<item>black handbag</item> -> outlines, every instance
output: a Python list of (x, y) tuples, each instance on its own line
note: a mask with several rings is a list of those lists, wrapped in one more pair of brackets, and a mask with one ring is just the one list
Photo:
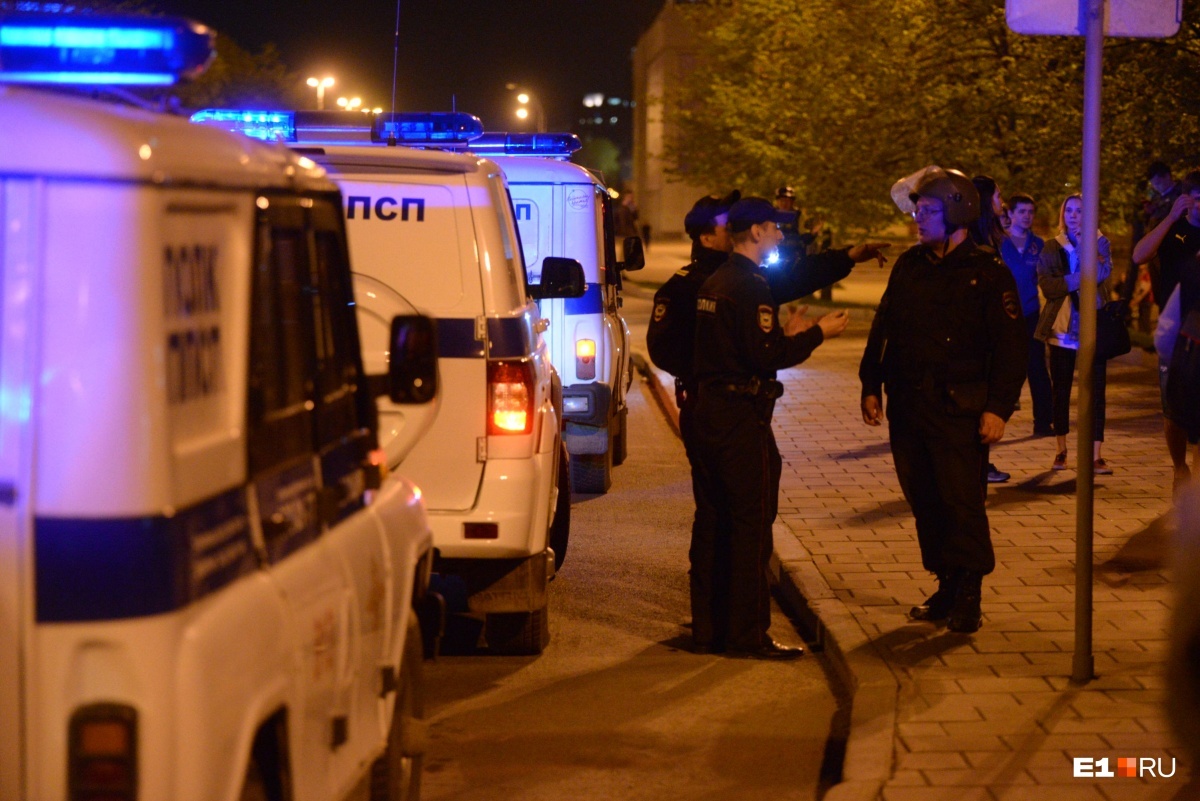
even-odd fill
[(1131, 340), (1126, 321), (1126, 305), (1124, 301), (1119, 300), (1108, 302), (1096, 312), (1096, 358), (1107, 360), (1129, 353), (1131, 349)]

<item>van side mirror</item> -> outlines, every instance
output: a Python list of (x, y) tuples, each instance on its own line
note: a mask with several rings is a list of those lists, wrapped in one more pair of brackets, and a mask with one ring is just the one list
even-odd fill
[(628, 237), (623, 240), (623, 251), (624, 261), (620, 263), (619, 268), (623, 271), (637, 271), (642, 269), (645, 265), (645, 258), (643, 241), (641, 237)]
[(540, 284), (529, 286), (529, 293), (534, 299), (559, 298), (575, 298), (583, 296), (587, 289), (585, 274), (581, 263), (575, 259), (560, 257), (547, 257), (543, 259)]
[(437, 392), (438, 380), (438, 341), (435, 321), (423, 315), (398, 315), (392, 318), (389, 343), (388, 373), (384, 378), (384, 387), (377, 380), (373, 386), (375, 396), (386, 395), (396, 404), (424, 404), (433, 400)]

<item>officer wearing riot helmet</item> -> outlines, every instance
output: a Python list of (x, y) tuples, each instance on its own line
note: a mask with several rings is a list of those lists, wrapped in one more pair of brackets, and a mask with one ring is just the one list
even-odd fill
[(860, 367), (863, 421), (874, 426), (882, 424), (882, 390), (886, 385), (891, 446), (900, 485), (914, 513), (923, 565), (937, 576), (938, 588), (925, 602), (911, 609), (913, 619), (945, 622), (953, 632), (975, 632), (981, 624), (981, 583), (995, 563), (985, 505), (989, 445), (1001, 439), (1023, 384), (1026, 358), (1025, 332), (1014, 278), (993, 253), (974, 244), (966, 227), (978, 217), (980, 199), (973, 182), (960, 172), (930, 167), (898, 183), (892, 194), (903, 210), (911, 212), (918, 226), (919, 243), (899, 256), (876, 314)]
[(697, 508), (692, 543), (692, 584), (693, 636), (698, 651), (727, 651), (752, 658), (785, 659), (800, 656), (803, 650), (780, 645), (767, 634), (770, 622), (769, 560), (772, 549), (771, 527), (776, 515), (781, 460), (770, 426), (775, 400), (783, 393), (775, 371), (802, 363), (827, 337), (838, 336), (849, 320), (845, 311), (832, 312), (814, 322), (796, 314), (781, 327), (769, 283), (760, 266), (783, 239), (779, 226), (792, 220), (795, 215), (777, 210), (763, 198), (742, 198), (730, 208), (727, 219), (734, 249), (728, 260), (703, 284), (697, 297), (694, 368), (698, 395), (694, 412), (696, 495)]

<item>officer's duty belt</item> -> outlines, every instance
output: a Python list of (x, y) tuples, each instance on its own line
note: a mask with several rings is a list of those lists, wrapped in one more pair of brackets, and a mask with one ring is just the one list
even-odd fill
[(742, 383), (710, 382), (706, 387), (728, 394), (750, 397), (764, 397), (772, 400), (781, 397), (783, 393), (783, 384), (777, 380), (771, 379), (763, 380), (754, 375), (749, 381)]

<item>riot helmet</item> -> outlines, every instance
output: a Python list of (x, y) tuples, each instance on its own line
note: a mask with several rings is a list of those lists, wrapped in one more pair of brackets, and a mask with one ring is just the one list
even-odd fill
[(959, 170), (934, 168), (926, 171), (916, 182), (909, 194), (909, 200), (913, 205), (921, 197), (938, 200), (943, 204), (944, 218), (948, 230), (960, 228), (970, 224), (980, 216), (980, 199), (978, 191), (971, 179)]

